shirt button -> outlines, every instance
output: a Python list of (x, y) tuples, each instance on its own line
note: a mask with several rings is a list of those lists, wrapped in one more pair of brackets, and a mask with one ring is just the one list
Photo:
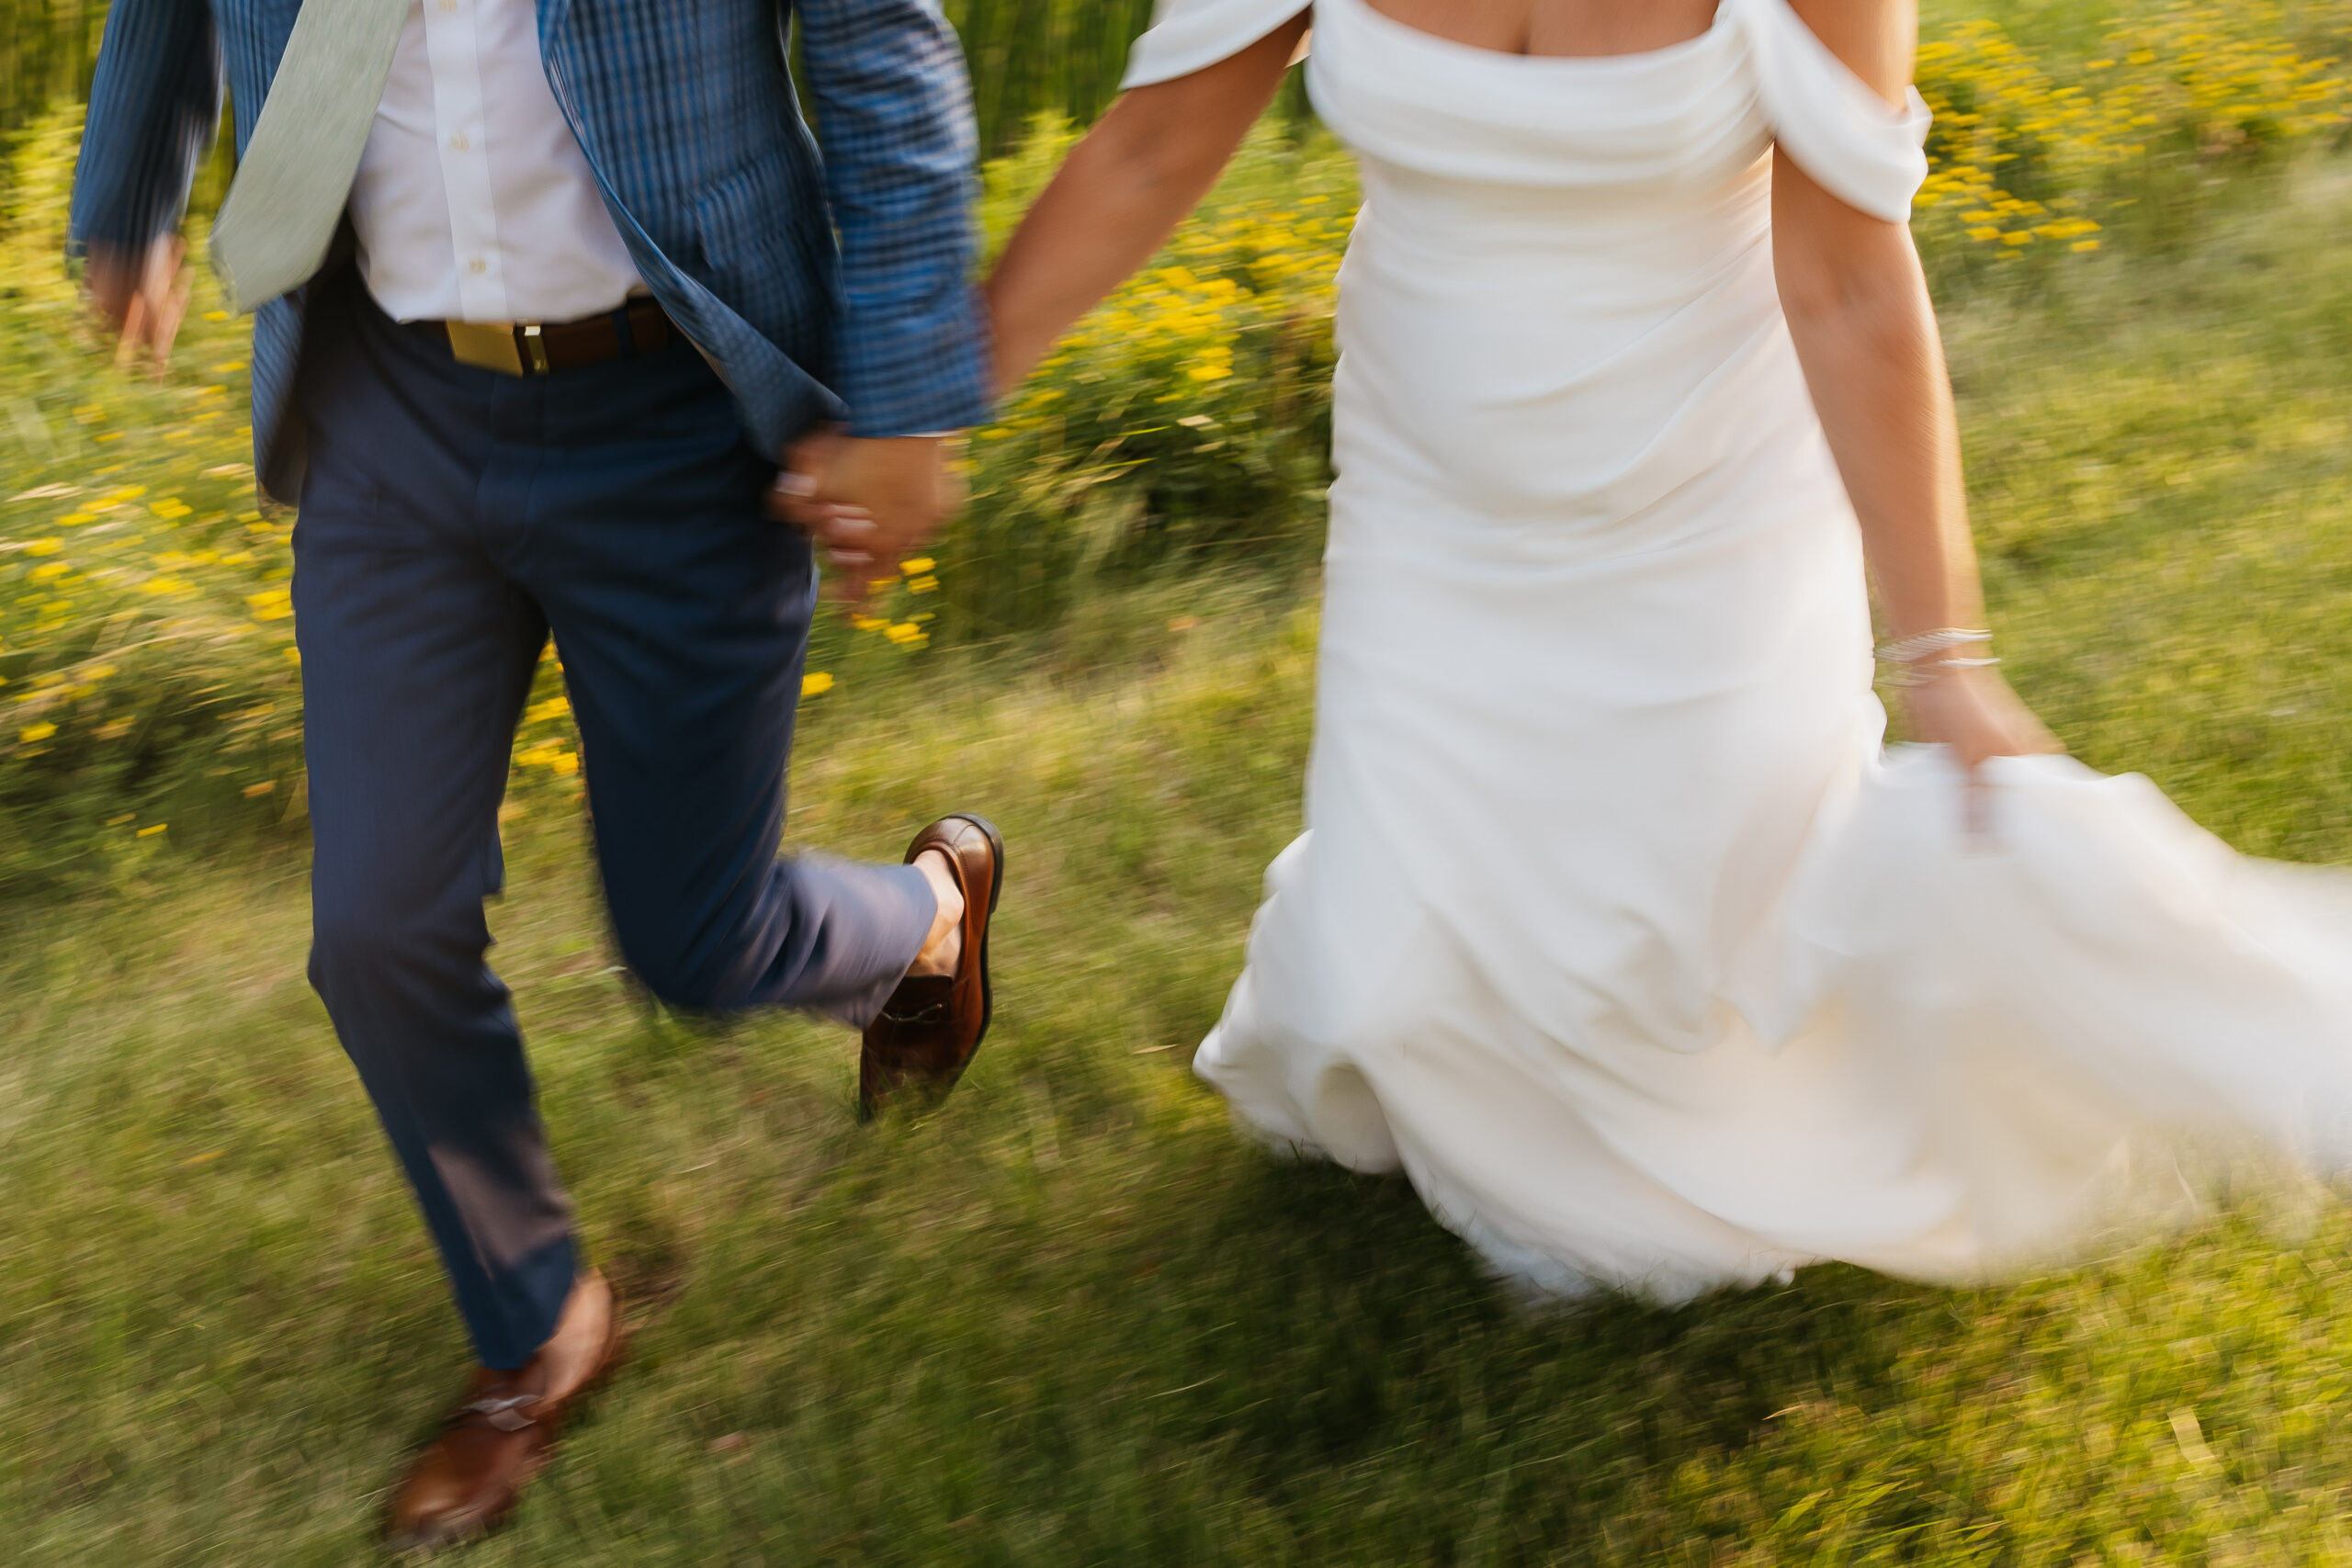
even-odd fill
[(450, 139), (451, 149), (462, 152), (468, 149), (469, 145), (469, 140), (465, 134), (461, 132), (453, 135)]
[(481, 257), (473, 257), (468, 263), (469, 269), (471, 273), (479, 275), (486, 272), (486, 261)]

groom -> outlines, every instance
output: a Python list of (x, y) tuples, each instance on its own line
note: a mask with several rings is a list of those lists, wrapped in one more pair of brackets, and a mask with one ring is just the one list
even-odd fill
[[(816, 590), (809, 542), (764, 514), (782, 455), (862, 532), (845, 559), (886, 571), (936, 527), (949, 502), (941, 437), (986, 415), (987, 348), (968, 283), (972, 133), (960, 52), (933, 0), (115, 0), (98, 62), (71, 223), (97, 307), (163, 355), (176, 314), (180, 217), (227, 78), (235, 109), (240, 171), (213, 231), (213, 261), (239, 310), (257, 309), (252, 373), (257, 476), (269, 496), (300, 505), (294, 588), (315, 853), (312, 977), (415, 1190), (480, 1359), (463, 1403), (399, 1491), (390, 1524), (402, 1545), (450, 1540), (496, 1525), (544, 1460), (569, 1404), (617, 1359), (621, 1324), (611, 1287), (581, 1266), (506, 990), (487, 966), (483, 900), (503, 880), (497, 819), (516, 717), (552, 632), (579, 724), (599, 862), (618, 939), (636, 974), (672, 1004), (699, 1010), (793, 1005), (863, 1027), (862, 1100), (954, 1081), (987, 1027), (986, 936), (1002, 860), (994, 829), (961, 814), (927, 828), (898, 867), (777, 858), (792, 727)], [(824, 156), (802, 119), (786, 64), (786, 27), (795, 28)]]

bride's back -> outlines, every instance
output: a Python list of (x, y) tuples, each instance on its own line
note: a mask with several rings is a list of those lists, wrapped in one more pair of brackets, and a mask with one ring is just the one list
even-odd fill
[(1648, 52), (1686, 41), (1707, 30), (1715, 9), (1715, 0), (1373, 0), (1374, 8), (1399, 22), (1451, 41), (1503, 53), (1558, 57), (1601, 57)]

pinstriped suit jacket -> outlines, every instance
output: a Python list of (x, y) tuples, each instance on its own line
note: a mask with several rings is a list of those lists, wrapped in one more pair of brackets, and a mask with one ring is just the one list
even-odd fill
[[(645, 283), (734, 390), (751, 439), (772, 453), (820, 419), (846, 418), (859, 434), (879, 435), (960, 428), (987, 417), (987, 346), (969, 280), (974, 137), (961, 51), (935, 0), (538, 0), (539, 31), (548, 76)], [(73, 243), (142, 245), (179, 223), (196, 165), (217, 123), (224, 74), (243, 153), (301, 0), (114, 0), (96, 70), (72, 206)], [(289, 408), (302, 340), (304, 288), (257, 313), (252, 376), (257, 472), (270, 495), (293, 500), (302, 472), (301, 423)], [(820, 160), (785, 65), (784, 28), (797, 11), (803, 64), (826, 145)]]

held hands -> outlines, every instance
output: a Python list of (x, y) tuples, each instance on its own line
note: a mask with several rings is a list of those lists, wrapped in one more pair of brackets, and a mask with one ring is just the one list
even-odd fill
[(157, 238), (141, 252), (96, 243), (89, 246), (85, 284), (93, 310), (117, 338), (117, 363), (126, 368), (144, 351), (151, 370), (159, 377), (165, 368), (190, 296), (193, 279), (185, 264), (185, 243), (176, 233)]
[(920, 549), (962, 503), (962, 483), (949, 462), (949, 439), (934, 436), (858, 438), (827, 428), (802, 438), (790, 448), (770, 497), (770, 514), (808, 533), (830, 570), (827, 594), (854, 604), (865, 599), (872, 578), (895, 576), (898, 561)]

